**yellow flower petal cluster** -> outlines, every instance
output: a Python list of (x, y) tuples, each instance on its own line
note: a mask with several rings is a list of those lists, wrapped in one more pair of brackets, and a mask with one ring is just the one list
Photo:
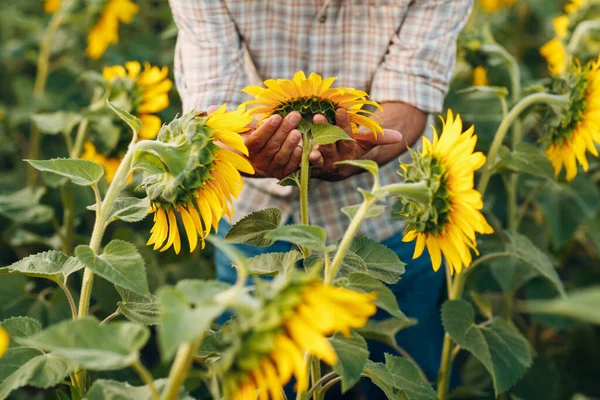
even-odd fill
[[(255, 173), (253, 167), (245, 158), (230, 150), (211, 143), (217, 141), (248, 156), (248, 151), (240, 134), (246, 131), (252, 117), (241, 107), (234, 111), (226, 112), (225, 104), (212, 114), (202, 119), (210, 134), (210, 148), (205, 147), (198, 157), (209, 159), (208, 165), (200, 165), (197, 159), (192, 165), (193, 170), (183, 171), (176, 177), (166, 171), (164, 175), (180, 192), (172, 202), (160, 197), (151, 198), (154, 223), (147, 245), (153, 245), (153, 249), (163, 251), (173, 247), (177, 255), (181, 248), (181, 234), (178, 227), (178, 217), (182, 224), (189, 243), (190, 252), (195, 250), (200, 236), (202, 249), (205, 245), (205, 239), (212, 227), (217, 230), (220, 219), (225, 215), (232, 217), (233, 211), (233, 198), (237, 198), (243, 186), (243, 182), (240, 172), (251, 174)], [(194, 188), (184, 186), (186, 181), (194, 182)], [(157, 185), (162, 185), (165, 181), (161, 178)]]
[(482, 66), (478, 66), (473, 69), (473, 86), (488, 86), (489, 84), (488, 78), (487, 75), (487, 69)]
[(348, 336), (351, 328), (362, 328), (376, 311), (375, 293), (361, 293), (349, 289), (327, 285), (319, 281), (309, 283), (280, 294), (273, 302), (286, 304), (276, 312), (285, 316), (270, 332), (250, 333), (243, 336), (247, 339), (240, 345), (240, 350), (233, 364), (234, 370), (229, 372), (224, 387), (225, 397), (237, 400), (278, 400), (283, 398), (283, 386), (289, 382), (292, 376), (296, 377), (298, 391), (305, 391), (308, 387), (307, 364), (305, 352), (330, 365), (334, 365), (338, 360), (337, 355), (326, 336), (339, 332)]
[(540, 53), (546, 60), (548, 64), (548, 68), (551, 75), (556, 76), (560, 75), (564, 73), (570, 61), (570, 57), (565, 46), (564, 41), (567, 37), (570, 22), (569, 15), (577, 11), (586, 4), (587, 0), (572, 0), (564, 6), (565, 14), (553, 19), (553, 26), (556, 36), (540, 48)]
[(480, 5), (483, 10), (487, 12), (491, 13), (495, 12), (499, 10), (503, 7), (509, 7), (513, 5), (516, 1), (517, 0), (480, 0)]
[(8, 332), (0, 326), (0, 357), (2, 357), (7, 350), (9, 346), (10, 342), (10, 338)]
[(47, 13), (53, 13), (57, 11), (60, 8), (61, 0), (42, 0), (44, 3), (44, 11)]
[(374, 134), (383, 133), (382, 127), (373, 119), (368, 116), (374, 114), (362, 107), (368, 105), (380, 108), (379, 104), (373, 101), (367, 100), (368, 95), (364, 91), (356, 90), (352, 88), (331, 88), (337, 78), (333, 77), (323, 79), (319, 74), (311, 73), (307, 79), (303, 71), (299, 71), (294, 75), (293, 80), (283, 79), (271, 79), (264, 81), (266, 87), (254, 86), (246, 87), (243, 92), (253, 95), (257, 99), (248, 101), (244, 104), (257, 107), (250, 109), (250, 113), (260, 115), (263, 119), (274, 114), (286, 115), (293, 111), (297, 111), (312, 123), (312, 116), (316, 114), (322, 114), (328, 119), (329, 123), (335, 123), (335, 113), (338, 108), (345, 108), (348, 113), (353, 132), (357, 132), (359, 126), (363, 126), (371, 130)]
[(552, 163), (557, 176), (564, 166), (566, 170), (566, 179), (571, 182), (577, 174), (577, 162), (581, 165), (585, 172), (589, 167), (586, 155), (587, 151), (594, 156), (599, 156), (595, 145), (600, 143), (600, 56), (597, 61), (591, 60), (583, 70), (580, 66), (575, 66), (575, 75), (579, 75), (571, 88), (570, 98), (571, 102), (570, 109), (559, 126), (554, 129), (551, 135), (549, 147), (545, 153)]
[(418, 215), (411, 215), (405, 231), (403, 241), (408, 242), (417, 240), (413, 258), (419, 257), (427, 246), (434, 270), (438, 271), (444, 255), (451, 271), (460, 273), (463, 267), (468, 267), (472, 260), (471, 249), (477, 254), (476, 233), (489, 234), (494, 232), (480, 211), (483, 207), (482, 196), (474, 187), (474, 172), (485, 164), (486, 158), (481, 152), (473, 152), (477, 141), (473, 125), (463, 133), (460, 115), (455, 116), (449, 109), (446, 120), (442, 119), (443, 127), (441, 136), (434, 130), (433, 144), (424, 136), (422, 150), (418, 154), (414, 165), (402, 165), (407, 182), (418, 176), (428, 180), (433, 196), (430, 206)]
[(88, 35), (88, 45), (85, 53), (92, 59), (99, 59), (109, 46), (118, 42), (119, 36), (119, 21), (127, 24), (131, 23), (134, 15), (139, 11), (139, 6), (130, 0), (107, 0), (107, 3), (100, 16), (97, 22)]
[(131, 80), (135, 82), (135, 90), (130, 94), (134, 105), (134, 112), (142, 122), (142, 128), (138, 135), (142, 139), (151, 139), (155, 138), (161, 126), (161, 122), (160, 118), (152, 114), (162, 111), (169, 105), (169, 99), (168, 94), (172, 87), (172, 82), (168, 77), (168, 67), (151, 66), (149, 63), (145, 62), (143, 71), (139, 62), (135, 61), (125, 62), (125, 67), (118, 65), (103, 68), (103, 77), (109, 82), (113, 82), (119, 80)]
[(91, 141), (87, 141), (89, 142), (84, 143), (84, 148), (82, 153), (80, 157), (83, 159), (93, 161), (103, 166), (105, 172), (105, 176), (108, 183), (112, 182), (113, 179), (118, 169), (123, 157), (110, 157), (103, 154), (97, 151), (96, 147)]

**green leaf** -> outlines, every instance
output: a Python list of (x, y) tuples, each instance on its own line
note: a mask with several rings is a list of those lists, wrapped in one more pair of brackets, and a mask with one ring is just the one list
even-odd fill
[[(375, 204), (370, 206), (365, 215), (365, 219), (369, 218), (373, 218), (378, 216), (382, 214), (385, 210), (387, 206), (377, 205)], [(352, 220), (356, 214), (361, 205), (359, 204), (356, 205), (344, 207), (340, 210)]]
[(117, 303), (118, 310), (128, 319), (133, 322), (144, 325), (155, 325), (159, 323), (160, 312), (158, 298), (153, 295), (139, 295), (135, 293), (117, 286), (115, 288), (123, 300)]
[(332, 250), (333, 248), (326, 246), (326, 233), (324, 229), (318, 226), (312, 225), (285, 225), (269, 231), (265, 234), (265, 238), (274, 241), (278, 240), (292, 243), (298, 246), (303, 247), (322, 252), (327, 252)]
[(14, 317), (4, 320), (1, 324), (2, 328), (6, 331), (11, 339), (11, 346), (20, 346), (14, 341), (18, 338), (22, 338), (30, 336), (42, 330), (42, 325), (36, 320), (32, 318), (28, 317), (18, 316), (19, 317)]
[(472, 86), (456, 91), (457, 94), (468, 94), (472, 96), (470, 97), (477, 98), (477, 94), (492, 94), (499, 97), (504, 98), (510, 93), (506, 87), (494, 86)]
[[(205, 297), (214, 297), (214, 291), (209, 296), (201, 290), (194, 295), (199, 296), (200, 302), (191, 302), (190, 295), (183, 284), (184, 289), (171, 287), (163, 287), (158, 294), (161, 305), (160, 323), (158, 327), (158, 341), (161, 352), (161, 357), (164, 362), (171, 359), (181, 344), (194, 341), (203, 335), (210, 327), (213, 321), (225, 310), (224, 306), (211, 301)], [(211, 289), (211, 284), (201, 285), (201, 289)]]
[(525, 143), (519, 143), (512, 152), (508, 148), (504, 146), (499, 149), (498, 153), (505, 167), (512, 171), (526, 173), (540, 177), (554, 180), (555, 176), (553, 168), (551, 163), (548, 159), (538, 147)]
[(398, 347), (396, 336), (398, 332), (409, 327), (416, 325), (418, 321), (416, 319), (405, 317), (404, 319), (396, 318), (390, 318), (382, 320), (378, 320), (370, 319), (365, 326), (356, 330), (360, 334), (367, 339), (372, 339), (377, 340), (394, 348)]
[(364, 169), (369, 172), (377, 179), (379, 170), (379, 165), (375, 161), (371, 160), (347, 160), (343, 161), (340, 161), (335, 164), (342, 164), (349, 165), (357, 167)]
[(50, 352), (54, 355), (71, 360), (81, 365), (85, 368), (93, 370), (114, 370), (124, 368), (139, 360), (139, 351), (146, 343), (150, 335), (148, 328), (128, 322), (113, 322), (109, 324), (101, 325), (99, 321), (91, 317), (82, 319), (62, 322), (51, 326), (45, 330), (23, 339), (19, 339), (20, 343)]
[(28, 276), (48, 279), (58, 283), (65, 283), (69, 275), (83, 268), (83, 264), (73, 257), (69, 257), (63, 253), (58, 251), (49, 251), (29, 256), (9, 266), (0, 269), (0, 273), (19, 273)]
[(12, 221), (23, 224), (40, 224), (52, 220), (54, 213), (52, 208), (45, 205), (39, 204), (41, 197), (45, 194), (46, 189), (42, 187), (32, 187), (28, 186), (18, 191), (0, 196), (0, 215)]
[(304, 134), (309, 132), (308, 131), (313, 127), (313, 123), (305, 119), (301, 119), (299, 123), (298, 124), (297, 128), (300, 132)]
[(506, 391), (514, 385), (532, 363), (531, 349), (526, 339), (518, 332), (511, 328), (505, 320), (498, 318), (494, 319), (489, 326), (479, 326), (475, 324), (475, 311), (469, 303), (463, 300), (451, 300), (444, 303), (442, 307), (442, 319), (445, 329), (454, 341), (464, 349), (470, 352), (482, 363), (493, 379), (496, 396)]
[(339, 127), (335, 125), (327, 124), (316, 124), (312, 126), (311, 131), (312, 140), (311, 141), (312, 146), (321, 145), (325, 145), (334, 143), (341, 140), (353, 140), (344, 130)]
[(595, 217), (600, 207), (600, 192), (596, 185), (588, 175), (584, 174), (578, 174), (574, 180), (568, 184), (546, 184), (535, 198), (536, 203), (541, 207), (547, 225), (550, 229), (553, 244), (555, 248), (560, 249), (571, 239), (577, 229), (584, 221)]
[[(298, 187), (298, 189), (301, 185), (301, 169), (298, 170), (285, 177), (277, 182), (279, 186), (289, 186)], [(309, 171), (309, 177), (310, 175), (310, 169)], [(310, 185), (310, 180), (309, 182), (309, 187)], [(310, 192), (310, 187), (309, 190)]]
[[(127, 222), (138, 222), (144, 219), (148, 214), (150, 207), (150, 201), (148, 197), (141, 199), (134, 197), (120, 197), (115, 200), (111, 206), (108, 214), (107, 221), (110, 222), (117, 220), (121, 220)], [(98, 205), (94, 204), (87, 207), (90, 210), (95, 211)]]
[(392, 316), (401, 320), (406, 320), (407, 318), (405, 314), (400, 310), (395, 296), (387, 286), (378, 280), (368, 275), (361, 273), (352, 273), (348, 278), (348, 282), (346, 286), (351, 289), (367, 293), (375, 292), (377, 295), (376, 302), (377, 306), (387, 312)]
[(207, 237), (207, 241), (208, 241), (225, 254), (231, 261), (233, 265), (245, 265), (247, 268), (247, 258), (244, 253), (243, 253), (233, 245), (223, 240), (217, 236), (211, 234)]
[(131, 127), (135, 135), (139, 132), (142, 126), (142, 122), (136, 117), (112, 103), (107, 99), (106, 102), (109, 108)]
[(231, 287), (229, 283), (213, 280), (205, 280), (190, 279), (186, 280), (182, 280), (177, 283), (176, 288), (184, 294), (189, 302), (196, 304), (205, 303), (210, 303), (214, 301), (214, 297), (218, 295)]
[(405, 264), (399, 258), (396, 253), (384, 245), (369, 238), (362, 236), (358, 236), (352, 242), (350, 246), (350, 251), (354, 252), (357, 256), (361, 257), (367, 266), (368, 271), (367, 274), (372, 277), (382, 281), (388, 284), (393, 284), (397, 282), (405, 271)]
[(102, 254), (99, 257), (88, 245), (79, 245), (75, 250), (75, 255), (84, 265), (97, 274), (112, 283), (141, 295), (149, 294), (149, 289), (143, 259), (133, 244), (120, 240), (112, 240), (105, 248)]
[(526, 263), (510, 257), (491, 260), (487, 263), (493, 276), (505, 293), (509, 293), (520, 288), (521, 287), (532, 279), (540, 275), (537, 271)]
[(552, 282), (560, 294), (564, 297), (565, 293), (563, 284), (547, 254), (539, 249), (525, 236), (518, 233), (506, 231), (506, 234), (509, 240), (507, 247), (507, 252), (516, 259), (525, 263), (537, 271), (542, 276)]
[(395, 387), (395, 379), (384, 363), (376, 363), (368, 359), (363, 372), (363, 375), (367, 377), (384, 392), (387, 398), (391, 400), (409, 400), (408, 396), (402, 391)]
[(342, 393), (344, 393), (355, 385), (360, 380), (361, 374), (368, 359), (369, 353), (365, 339), (357, 333), (352, 332), (350, 337), (346, 337), (341, 334), (336, 334), (329, 339), (338, 357), (338, 362), (333, 366), (333, 370), (342, 378)]
[(46, 389), (57, 385), (71, 372), (75, 369), (75, 363), (53, 354), (45, 354), (33, 348), (21, 347), (8, 349), (0, 360), (0, 399), (6, 399), (12, 391), (24, 386), (31, 386), (42, 389)]
[[(149, 386), (132, 386), (128, 383), (109, 380), (100, 379), (95, 381), (86, 394), (84, 400), (129, 400), (133, 399), (138, 400), (153, 400), (151, 391)], [(168, 382), (167, 378), (154, 381), (155, 386), (160, 394), (166, 387)], [(189, 397), (183, 388), (182, 388), (177, 398), (179, 400), (193, 400), (193, 398)]]
[(149, 151), (135, 151), (133, 159), (131, 169), (140, 169), (144, 171), (148, 172), (152, 174), (159, 174), (163, 173), (167, 171), (167, 167), (163, 161), (156, 155), (148, 152)]
[(259, 275), (276, 275), (280, 273), (286, 273), (296, 268), (296, 264), (302, 257), (300, 252), (293, 250), (292, 251), (283, 253), (284, 252), (278, 252), (262, 254), (251, 258), (248, 260), (249, 264), (249, 273)]
[(248, 215), (232, 226), (225, 236), (226, 241), (230, 243), (243, 244), (247, 244), (262, 247), (267, 247), (272, 245), (275, 240), (268, 239), (264, 236), (269, 232), (279, 227), (281, 221), (282, 215), (280, 210), (276, 208), (269, 208), (263, 210), (257, 211)]
[(48, 160), (23, 160), (25, 161), (38, 170), (53, 173), (68, 178), (75, 184), (82, 186), (89, 186), (99, 181), (104, 174), (104, 170), (100, 164), (89, 160), (60, 158)]
[(600, 286), (594, 286), (571, 292), (567, 297), (548, 300), (535, 300), (527, 301), (524, 305), (524, 310), (530, 313), (541, 314), (548, 314), (562, 316), (571, 318), (594, 324), (600, 325)]
[(429, 383), (424, 380), (419, 373), (417, 368), (412, 363), (406, 359), (401, 357), (385, 354), (386, 363), (386, 367), (390, 372), (394, 379), (394, 383), (396, 388), (403, 391), (408, 399), (431, 400), (437, 400), (436, 394)]
[(45, 134), (53, 134), (62, 133), (66, 135), (69, 135), (75, 126), (82, 120), (82, 116), (79, 113), (59, 111), (52, 113), (40, 113), (32, 115), (32, 120), (41, 132)]

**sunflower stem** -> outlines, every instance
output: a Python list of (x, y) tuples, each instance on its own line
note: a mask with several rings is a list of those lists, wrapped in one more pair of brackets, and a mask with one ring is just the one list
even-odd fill
[(200, 346), (203, 338), (200, 338), (195, 341), (182, 344), (179, 348), (175, 359), (169, 373), (167, 386), (164, 391), (162, 399), (165, 400), (177, 400), (181, 387), (185, 381), (189, 372), (189, 369), (192, 363), (194, 355)]
[(321, 368), (320, 361), (317, 357), (312, 357), (311, 364), (311, 376), (313, 388), (313, 400), (323, 400), (323, 393), (321, 388), (321, 384), (319, 383), (321, 379)]
[[(65, 17), (65, 13), (61, 8), (52, 15), (48, 26), (40, 42), (40, 49), (38, 54), (36, 76), (34, 84), (33, 95), (36, 106), (45, 93), (47, 79), (48, 75), (51, 52), (51, 48), (57, 33)], [(32, 123), (28, 157), (30, 159), (39, 159), (40, 143), (40, 132), (35, 123)], [(38, 181), (39, 171), (31, 166), (28, 170), (28, 183), (31, 185), (36, 185)]]
[(577, 26), (571, 37), (571, 39), (567, 47), (567, 53), (574, 54), (578, 48), (582, 40), (592, 31), (596, 30), (600, 30), (600, 21), (596, 20), (587, 20), (589, 21), (584, 21), (577, 25)]
[(484, 165), (482, 175), (477, 189), (480, 193), (484, 194), (495, 167), (495, 160), (499, 149), (503, 143), (505, 137), (509, 129), (520, 115), (523, 112), (530, 106), (534, 104), (541, 103), (552, 105), (567, 105), (569, 100), (568, 95), (555, 95), (547, 93), (535, 93), (524, 98), (520, 101), (511, 109), (506, 118), (503, 119), (497, 130), (493, 141), (487, 156), (486, 164)]
[(89, 122), (88, 118), (83, 118), (79, 124), (74, 143), (69, 155), (71, 159), (79, 158), (81, 154), (83, 149), (83, 145), (86, 139), (88, 130)]
[(136, 372), (145, 385), (149, 387), (151, 392), (152, 398), (154, 400), (160, 400), (160, 395), (154, 383), (154, 379), (151, 374), (144, 365), (137, 361), (130, 365)]
[[(300, 200), (301, 218), (301, 225), (308, 225), (309, 223), (308, 201), (309, 175), (310, 172), (309, 157), (311, 149), (310, 146), (310, 135), (308, 132), (303, 134), (303, 146), (301, 164)], [(310, 250), (304, 247), (299, 247), (305, 259), (310, 254)]]
[[(477, 259), (467, 268), (463, 269), (461, 273), (457, 273), (452, 277), (449, 267), (446, 262), (445, 267), (448, 280), (448, 300), (460, 300), (463, 294), (466, 281), (469, 276), (477, 266), (492, 259), (511, 256), (508, 252), (499, 252), (486, 255)], [(452, 355), (453, 342), (449, 334), (445, 332), (440, 367), (438, 372), (437, 385), (437, 393), (439, 400), (447, 400), (448, 396), (450, 375), (451, 375), (452, 363), (453, 358)]]

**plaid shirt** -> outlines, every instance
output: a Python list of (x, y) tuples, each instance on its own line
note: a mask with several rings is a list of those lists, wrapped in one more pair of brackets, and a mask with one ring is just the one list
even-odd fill
[[(250, 98), (240, 90), (250, 84), (256, 84), (245, 70), (245, 46), (248, 51), (258, 73), (263, 78), (290, 78), (299, 70), (318, 73), (324, 77), (334, 76), (338, 78), (334, 85), (368, 91), (371, 99), (379, 102), (398, 101), (407, 103), (429, 114), (440, 112), (455, 62), (456, 40), (471, 10), (473, 0), (169, 0), (179, 30), (175, 58), (175, 79), (186, 111), (192, 109), (205, 110), (211, 105), (227, 104), (232, 108)], [(338, 210), (343, 207), (360, 203), (362, 199), (356, 188), (371, 189), (373, 179), (367, 172), (335, 183), (313, 180), (309, 198), (311, 223), (325, 228), (330, 242), (341, 238), (350, 220)], [(298, 192), (282, 193), (271, 179), (246, 179), (246, 184), (235, 206), (234, 222), (256, 210), (271, 207), (282, 209), (284, 222), (292, 217), (296, 224), (300, 222)], [(402, 230), (403, 224), (391, 220), (389, 212), (363, 222), (361, 233), (378, 240), (384, 240)], [(398, 182), (397, 163), (391, 162), (380, 168), (381, 185)]]

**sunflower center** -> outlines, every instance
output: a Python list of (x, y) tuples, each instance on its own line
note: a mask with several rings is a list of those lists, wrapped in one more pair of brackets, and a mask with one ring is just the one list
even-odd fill
[(289, 102), (280, 104), (274, 111), (274, 114), (278, 114), (284, 117), (293, 111), (297, 111), (306, 119), (311, 123), (314, 115), (320, 114), (324, 115), (330, 124), (335, 124), (335, 113), (338, 106), (329, 100), (316, 97), (308, 97), (304, 98), (295, 99)]

